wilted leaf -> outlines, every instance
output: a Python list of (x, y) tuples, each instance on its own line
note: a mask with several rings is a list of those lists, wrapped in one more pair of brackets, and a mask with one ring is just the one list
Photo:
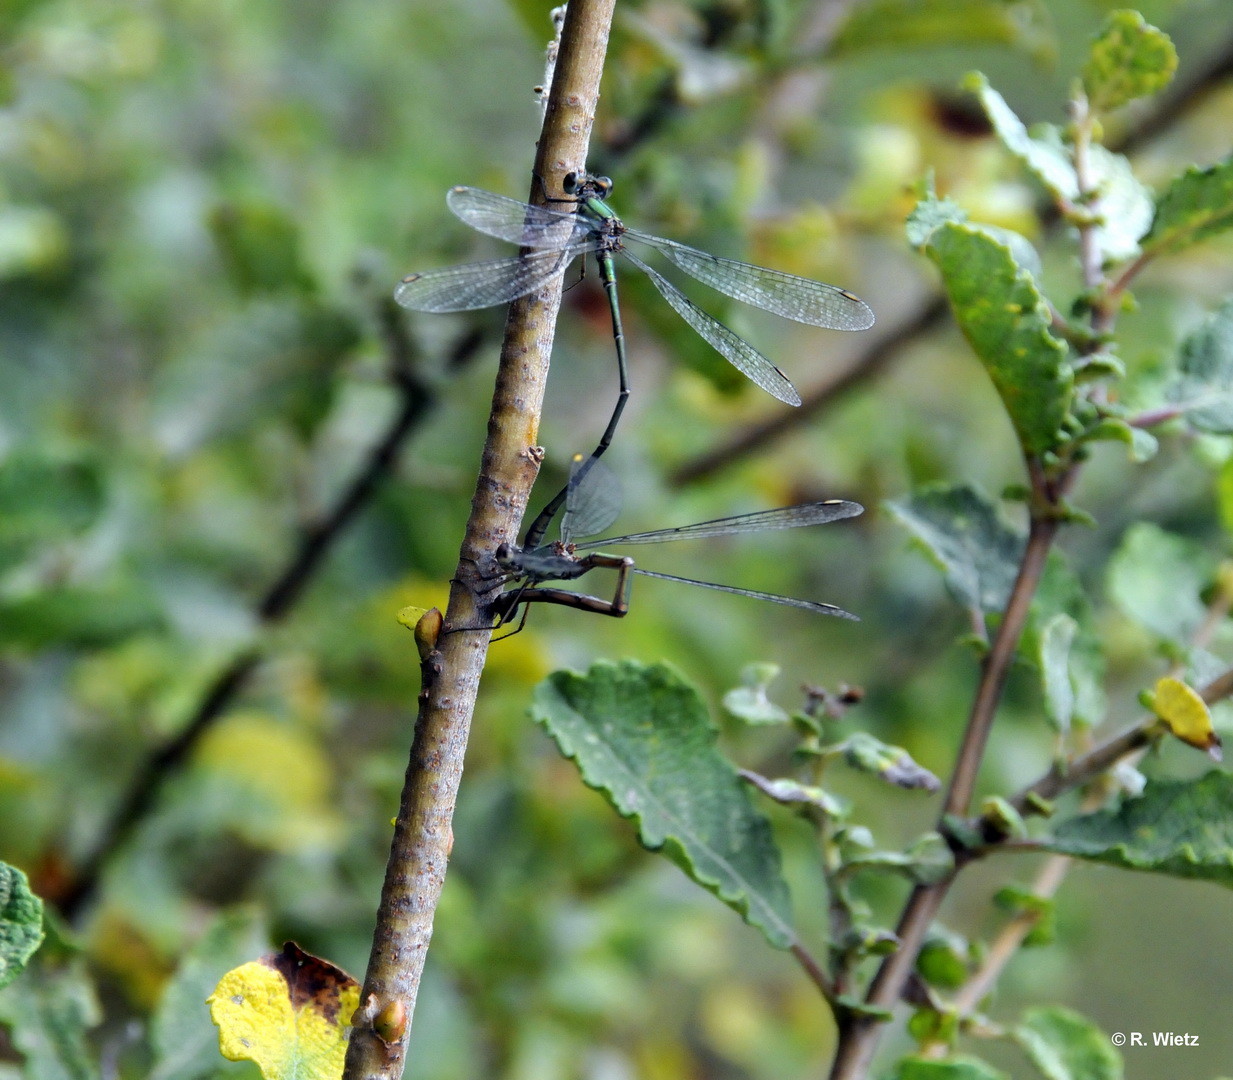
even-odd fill
[(1093, 1023), (1078, 1013), (1061, 1007), (1047, 1007), (1029, 1010), (1013, 1035), (1046, 1080), (1122, 1080), (1122, 1060), (1105, 1033)]
[(880, 778), (897, 786), (909, 789), (920, 788), (930, 791), (938, 790), (940, 783), (935, 775), (915, 762), (907, 752), (899, 747), (886, 744), (865, 732), (856, 732), (843, 742), (845, 758), (852, 767)]
[[(1017, 263), (1009, 247), (973, 224), (948, 221), (933, 228), (924, 244), (924, 251), (939, 268), (955, 319), (994, 383), (1027, 455), (1039, 455), (1057, 446), (1062, 425), (1069, 414), (1074, 382), (1066, 345), (1051, 334), (1051, 316), (1031, 274)], [(909, 236), (920, 237), (919, 223), (909, 222)], [(927, 209), (932, 200), (926, 198), (913, 216)]]
[(1154, 253), (1177, 250), (1201, 241), (1233, 226), (1233, 158), (1206, 168), (1192, 167), (1177, 177), (1157, 199), (1154, 217), (1150, 230), (1141, 242), (1142, 249)]
[(1233, 434), (1233, 299), (1227, 301), (1182, 343), (1177, 381), (1169, 393), (1169, 400), (1183, 409), (1188, 423), (1197, 430), (1217, 434)]
[(941, 487), (923, 489), (907, 500), (886, 502), (886, 507), (909, 531), (923, 550), (943, 574), (948, 589), (956, 600), (968, 608), (988, 612), (999, 612), (1004, 608), (1014, 581), (1024, 542), (1022, 534), (1002, 521), (995, 506), (980, 492), (969, 486)]
[(218, 1035), (202, 1004), (226, 972), (241, 965), (266, 945), (264, 919), (255, 908), (243, 907), (220, 913), (183, 957), (176, 971), (165, 987), (151, 1023), (151, 1041), (154, 1058), (150, 1080), (196, 1080), (200, 1077), (213, 1077), (219, 1069), (213, 1052)]
[(1172, 677), (1164, 677), (1157, 681), (1150, 696), (1152, 710), (1169, 728), (1175, 737), (1188, 744), (1209, 753), (1219, 761), (1221, 740), (1214, 729), (1210, 710), (1200, 695), (1184, 682)]
[(668, 665), (645, 666), (633, 661), (595, 663), (585, 675), (558, 670), (536, 688), (531, 707), (532, 717), (549, 731), (564, 755), (576, 761), (584, 782), (605, 794), (620, 814), (635, 819), (642, 844), (652, 850), (661, 850), (691, 877), (737, 911), (779, 948), (789, 948), (797, 939), (791, 924), (788, 890), (780, 871), (780, 858), (766, 818), (755, 810), (735, 769), (717, 752), (715, 731), (699, 693)]
[(1168, 35), (1147, 23), (1138, 11), (1124, 9), (1111, 12), (1092, 46), (1083, 73), (1084, 87), (1093, 110), (1106, 111), (1118, 108), (1137, 98), (1157, 93), (1169, 83), (1177, 67), (1177, 53)]
[(815, 785), (807, 785), (789, 778), (770, 779), (748, 770), (741, 770), (739, 775), (769, 798), (784, 805), (812, 805), (831, 817), (838, 818), (844, 816), (849, 811), (846, 802)]
[(1180, 645), (1186, 641), (1204, 618), (1205, 610), (1199, 595), (1211, 576), (1210, 561), (1203, 549), (1191, 541), (1169, 533), (1148, 522), (1139, 522), (1128, 530), (1108, 566), (1108, 593), (1125, 613), (1165, 641)]
[(358, 1002), (360, 985), (339, 968), (286, 942), (281, 953), (273, 953), (227, 972), (207, 1000), (213, 1020), (218, 1026), (221, 1053), (230, 1060), (252, 1060), (258, 1065), (265, 1080), (335, 1080), (341, 1073), (347, 1044), (346, 1031)]
[(1125, 798), (1117, 808), (1078, 816), (1059, 824), (1052, 835), (1042, 838), (1043, 847), (1056, 852), (1121, 867), (1209, 881), (1233, 888), (1233, 775), (1214, 770), (1198, 780), (1148, 781), (1141, 795)]
[(22, 871), (0, 861), (0, 989), (8, 985), (20, 974), (43, 940), (43, 902), (30, 890), (27, 877)]

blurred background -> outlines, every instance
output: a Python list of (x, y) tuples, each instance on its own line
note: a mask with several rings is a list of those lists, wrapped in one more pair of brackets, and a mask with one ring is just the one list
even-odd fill
[[(0, 856), (29, 872), (35, 891), (72, 914), (100, 1009), (96, 1037), (115, 1076), (146, 1076), (152, 1065), (141, 1039), (184, 955), (223, 911), (250, 928), (255, 949), (288, 938), (362, 976), (415, 710), (419, 661), (399, 608), (444, 604), (475, 482), (504, 311), (422, 316), (393, 308), (391, 289), (406, 272), (510, 253), (451, 218), (443, 194), (456, 183), (527, 197), (550, 23), (543, 0), (215, 0), (10, 0), (0, 8)], [(913, 186), (926, 172), (974, 218), (1023, 231), (1042, 247), (1045, 287), (1063, 308), (1079, 291), (1072, 245), (957, 84), (980, 68), (1026, 121), (1064, 123), (1065, 95), (1110, 4), (1097, 0), (919, 3), (782, 0), (649, 0), (619, 4), (589, 165), (615, 179), (612, 203), (629, 224), (709, 250), (832, 282), (862, 295), (879, 318), (863, 335), (802, 328), (699, 291), (697, 299), (777, 362), (813, 407), (792, 415), (716, 357), (636, 273), (620, 280), (634, 394), (607, 462), (623, 480), (622, 533), (829, 496), (861, 501), (865, 517), (822, 530), (644, 551), (642, 566), (832, 602), (860, 615), (859, 625), (642, 579), (624, 621), (546, 607), (489, 655), (458, 810), (453, 858), (415, 1023), (409, 1075), (419, 1078), (815, 1077), (825, 1073), (834, 1034), (829, 1015), (798, 968), (665, 862), (648, 855), (524, 714), (532, 687), (552, 669), (608, 658), (668, 659), (706, 690), (734, 758), (752, 766), (784, 759), (785, 735), (734, 728), (717, 704), (751, 660), (780, 664), (776, 700), (799, 707), (801, 683), (866, 689), (850, 720), (947, 776), (976, 679), (964, 615), (880, 504), (932, 481), (973, 482), (994, 495), (1022, 478), (1010, 428), (988, 381), (941, 309), (931, 269), (902, 237)], [(1216, 888), (1079, 866), (1062, 894), (1057, 941), (1016, 961), (988, 1012), (1010, 1023), (1027, 1003), (1062, 1001), (1115, 1030), (1198, 1032), (1199, 1047), (1127, 1054), (1128, 1080), (1211, 1075), (1233, 1060), (1228, 894)], [(1103, 443), (1075, 495), (1097, 524), (1065, 532), (1061, 545), (1089, 589), (1108, 660), (1110, 723), (1136, 719), (1135, 695), (1166, 669), (1154, 640), (1107, 598), (1106, 565), (1134, 523), (1147, 519), (1190, 539), (1196, 563), (1216, 565), (1233, 522), (1229, 440), (1175, 437), (1145, 466)], [(1173, 37), (1182, 58), (1174, 90), (1109, 133), (1149, 185), (1228, 155), (1233, 104), (1233, 8), (1224, 0), (1154, 0), (1140, 9)], [(607, 307), (593, 275), (566, 293), (539, 440), (548, 453), (533, 509), (560, 485), (572, 453), (594, 445), (617, 391)], [(1157, 403), (1181, 337), (1233, 289), (1233, 244), (1218, 238), (1144, 275), (1118, 345), (1137, 401)], [(989, 791), (1014, 790), (1048, 766), (1052, 745), (1031, 673), (1013, 678), (983, 780)], [(936, 801), (855, 776), (846, 787), (881, 842), (906, 842), (933, 823)], [(776, 812), (801, 927), (818, 942), (827, 916), (808, 829)], [(943, 920), (972, 935), (995, 928), (992, 891), (1032, 872), (1027, 859), (979, 867), (953, 895)], [(256, 1075), (205, 1051), (159, 1076)], [(1154, 766), (1175, 776), (1203, 771), (1199, 754), (1172, 746)], [(892, 922), (907, 884), (877, 882), (867, 899)], [(201, 735), (153, 770), (148, 757), (197, 720)], [(989, 1059), (1022, 1070), (1016, 1051), (992, 1048)]]

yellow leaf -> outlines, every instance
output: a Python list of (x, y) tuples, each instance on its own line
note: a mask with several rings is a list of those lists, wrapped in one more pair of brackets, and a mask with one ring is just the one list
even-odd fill
[(266, 1080), (334, 1080), (341, 1075), (347, 1042), (347, 1029), (359, 1000), (360, 985), (341, 969), (300, 949), (294, 942), (286, 942), (281, 953), (273, 953), (227, 972), (208, 999), (212, 1018), (219, 1029), (221, 1054), (229, 1060), (253, 1060)]
[(1196, 691), (1180, 680), (1170, 677), (1164, 677), (1157, 682), (1152, 693), (1152, 709), (1178, 739), (1199, 749), (1207, 751), (1219, 761), (1221, 740), (1213, 728), (1211, 715), (1207, 705)]

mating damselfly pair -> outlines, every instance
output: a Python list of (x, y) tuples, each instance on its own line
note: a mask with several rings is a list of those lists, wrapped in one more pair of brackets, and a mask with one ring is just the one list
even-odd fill
[[(625, 342), (618, 299), (614, 256), (622, 254), (649, 278), (658, 291), (698, 334), (752, 381), (783, 402), (799, 406), (801, 398), (787, 376), (757, 349), (694, 303), (635, 252), (655, 252), (692, 277), (726, 295), (799, 322), (833, 329), (862, 330), (873, 324), (873, 314), (864, 302), (845, 289), (756, 265), (715, 256), (680, 243), (627, 227), (606, 202), (613, 185), (609, 178), (570, 173), (563, 180), (564, 197), (548, 201), (571, 205), (569, 210), (529, 204), (474, 188), (458, 186), (449, 191), (446, 202), (455, 215), (478, 231), (519, 245), (525, 250), (516, 256), (408, 275), (394, 293), (399, 304), (412, 309), (434, 312), (464, 311), (506, 303), (537, 290), (565, 271), (576, 256), (594, 253), (608, 299), (618, 365), (619, 395), (596, 449), (533, 521), (520, 547), (505, 546), (503, 571), (522, 580), (520, 600), (506, 604), (505, 620), (519, 604), (536, 598), (564, 604), (572, 594), (538, 588), (542, 581), (573, 579), (595, 567), (611, 564), (595, 554), (578, 558), (558, 545), (541, 545), (550, 524), (572, 493), (583, 489), (588, 473), (610, 444), (630, 393)], [(783, 508), (784, 523), (750, 527), (787, 527), (818, 522), (803, 520), (787, 523), (793, 508)], [(631, 561), (618, 586), (626, 596)], [(746, 590), (747, 594), (787, 602), (792, 601)]]

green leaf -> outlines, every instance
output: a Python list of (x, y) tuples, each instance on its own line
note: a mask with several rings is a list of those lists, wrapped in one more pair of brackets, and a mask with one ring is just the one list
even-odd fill
[(855, 769), (878, 777), (897, 786), (908, 789), (938, 790), (940, 783), (935, 775), (915, 762), (906, 750), (882, 742), (866, 732), (856, 732), (843, 742), (842, 747), (847, 763)]
[(48, 950), (44, 949), (27, 969), (22, 978), (0, 991), (0, 1023), (8, 1027), (10, 1044), (25, 1058), (25, 1075), (40, 1080), (97, 1080), (99, 1072), (87, 1039), (87, 1031), (99, 1023), (101, 1012), (93, 987), (85, 973), (84, 964), (75, 959), (53, 963), (47, 958)]
[(1046, 716), (1060, 733), (1069, 731), (1074, 709), (1074, 693), (1071, 683), (1069, 663), (1070, 650), (1079, 625), (1065, 613), (1054, 614), (1041, 628), (1038, 639), (1038, 660), (1042, 676)]
[(0, 988), (5, 987), (18, 977), (43, 940), (43, 902), (30, 890), (27, 877), (21, 870), (0, 861)]
[(909, 531), (917, 543), (943, 574), (948, 589), (954, 598), (967, 608), (987, 612), (999, 612), (1004, 608), (1015, 578), (1024, 543), (1023, 535), (1002, 521), (995, 505), (975, 488), (962, 485), (953, 487), (938, 486), (923, 489), (907, 500), (886, 502), (885, 506)]
[(934, 923), (928, 931), (925, 941), (918, 954), (915, 967), (917, 972), (928, 984), (939, 989), (950, 991), (958, 990), (967, 980), (972, 971), (972, 950), (968, 941), (958, 934)]
[(1233, 226), (1233, 158), (1205, 168), (1192, 167), (1175, 179), (1157, 199), (1151, 228), (1140, 243), (1144, 251), (1156, 254), (1166, 251), (1176, 251), (1215, 235)]
[(1008, 1075), (978, 1059), (968, 1056), (957, 1056), (944, 1060), (927, 1059), (913, 1056), (899, 1061), (892, 1072), (887, 1075), (886, 1080), (1009, 1080)]
[(1141, 428), (1133, 426), (1125, 420), (1114, 417), (1105, 417), (1081, 436), (1085, 442), (1108, 441), (1123, 442), (1128, 448), (1128, 459), (1136, 463), (1142, 463), (1152, 459), (1159, 450), (1159, 440), (1149, 432)]
[(1166, 532), (1151, 522), (1139, 522), (1128, 530), (1108, 566), (1108, 592), (1111, 599), (1130, 617), (1162, 639), (1178, 645), (1185, 643), (1206, 616), (1200, 594), (1214, 572), (1210, 559), (1200, 546), (1189, 540)]
[(1121, 1080), (1123, 1074), (1121, 1057), (1113, 1047), (1108, 1036), (1089, 1020), (1076, 1012), (1060, 1007), (1043, 1007), (1028, 1011), (1014, 1033), (1016, 1039), (1046, 1080)]
[(0, 568), (6, 568), (35, 552), (83, 532), (97, 520), (104, 504), (103, 480), (97, 465), (77, 458), (18, 451), (6, 456), (0, 466)]
[(1128, 159), (1123, 155), (1112, 152), (1096, 144), (1089, 147), (1089, 165), (1093, 186), (1099, 196), (1095, 208), (1099, 216), (1099, 222), (1094, 230), (1095, 240), (1104, 262), (1115, 262), (1130, 259), (1140, 251), (1139, 240), (1151, 226), (1154, 210), (1152, 193), (1135, 175)]
[(1233, 434), (1233, 298), (1230, 298), (1182, 342), (1177, 382), (1169, 390), (1168, 399), (1183, 409), (1187, 421), (1195, 430), (1217, 434)]
[(853, 7), (831, 45), (828, 55), (835, 57), (852, 55), (876, 49), (896, 49), (988, 44), (1019, 47), (1040, 58), (1052, 56), (1055, 46), (1043, 14), (1038, 4), (1000, 0), (872, 0)]
[(1037, 921), (1023, 941), (1023, 947), (1035, 947), (1050, 944), (1056, 937), (1056, 902), (1051, 898), (1040, 897), (1019, 886), (1011, 885), (998, 890), (993, 899), (994, 905), (1016, 917), (1026, 914), (1034, 915)]
[[(267, 950), (268, 942), (263, 916), (255, 907), (240, 907), (218, 914), (185, 955), (164, 990), (153, 1017), (151, 1027), (153, 1061), (150, 1080), (193, 1080), (216, 1075), (220, 1069), (217, 1057), (218, 1033), (203, 1003), (225, 973)], [(235, 1065), (226, 1071), (241, 1071)]]
[(770, 684), (779, 675), (779, 665), (768, 663), (748, 664), (741, 672), (742, 685), (726, 692), (722, 702), (725, 710), (735, 717), (753, 725), (786, 723), (790, 718), (786, 711), (769, 700), (767, 692)]
[(993, 381), (1014, 426), (1025, 453), (1035, 457), (1058, 446), (1073, 394), (1074, 376), (1067, 359), (1067, 347), (1050, 332), (1051, 316), (1030, 272), (1018, 265), (1009, 247), (971, 224), (950, 221), (938, 225), (929, 234), (923, 249), (940, 270), (956, 321)]
[(1111, 12), (1092, 46), (1082, 75), (1084, 87), (1092, 108), (1098, 111), (1110, 111), (1141, 97), (1157, 93), (1171, 81), (1177, 66), (1177, 53), (1168, 35), (1147, 23), (1138, 11), (1124, 9)]
[(1208, 881), (1233, 888), (1233, 776), (1215, 769), (1198, 780), (1162, 781), (1149, 780), (1141, 794), (1124, 800), (1117, 808), (1074, 817), (1058, 824), (1051, 836), (1042, 837), (1041, 844), (1050, 851), (1120, 867)]
[(1033, 137), (1002, 96), (992, 88), (983, 74), (974, 71), (965, 78), (964, 86), (977, 97), (996, 134), (1009, 151), (1019, 159), (1057, 199), (1073, 202), (1079, 198), (1078, 183), (1071, 157), (1055, 128), (1042, 126), (1040, 130), (1049, 133), (1045, 138)]
[(717, 750), (715, 731), (699, 692), (668, 665), (598, 662), (585, 674), (558, 670), (536, 688), (531, 705), (532, 717), (549, 731), (563, 754), (576, 761), (584, 782), (603, 793), (621, 815), (635, 819), (641, 843), (650, 850), (662, 851), (696, 881), (737, 911), (775, 946), (789, 949), (797, 940), (791, 921), (789, 897), (768, 820), (753, 807), (738, 774)]

